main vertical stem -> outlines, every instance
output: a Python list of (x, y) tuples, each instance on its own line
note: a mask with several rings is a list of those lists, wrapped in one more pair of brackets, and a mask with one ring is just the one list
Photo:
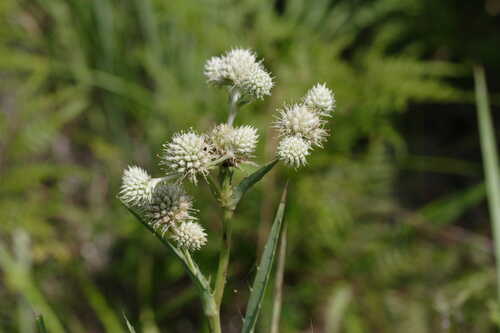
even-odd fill
[(222, 241), (221, 248), (219, 258), (219, 262), (215, 284), (214, 295), (215, 302), (219, 310), (221, 304), (227, 279), (227, 275), (230, 256), (231, 248), (232, 228), (231, 221), (233, 214), (233, 210), (225, 207), (224, 212), (223, 220)]

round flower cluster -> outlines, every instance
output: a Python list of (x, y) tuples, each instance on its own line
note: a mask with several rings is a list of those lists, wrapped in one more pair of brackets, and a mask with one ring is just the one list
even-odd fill
[(142, 206), (151, 200), (153, 190), (159, 179), (153, 179), (146, 171), (139, 167), (135, 166), (129, 166), (124, 172), (122, 178), (122, 183), (119, 195), (120, 199), (126, 204), (132, 207), (140, 207)]
[(329, 133), (325, 127), (326, 119), (335, 108), (335, 99), (332, 91), (323, 84), (318, 84), (309, 90), (303, 99), (302, 103), (284, 107), (280, 112), (274, 125), (274, 127), (278, 129), (281, 140), (278, 145), (277, 152), (278, 158), (286, 164), (295, 168), (301, 167), (307, 163), (306, 158), (314, 146), (318, 147), (322, 147), (323, 142), (327, 139)]
[(236, 127), (226, 124), (220, 124), (211, 131), (210, 140), (215, 150), (215, 153), (220, 157), (227, 156), (233, 166), (237, 166), (240, 163), (246, 161), (251, 158), (254, 151), (255, 151), (258, 139), (257, 130), (251, 126), (240, 126)]
[(121, 190), (119, 196), (123, 203), (131, 208), (136, 208), (138, 213), (142, 215), (147, 223), (155, 230), (159, 232), (164, 236), (168, 233), (168, 236), (176, 242), (179, 247), (192, 251), (200, 249), (206, 243), (207, 239), (202, 227), (197, 223), (192, 221), (196, 219), (193, 215), (194, 212), (192, 200), (178, 184), (170, 184), (165, 182), (160, 178), (153, 178), (144, 170), (136, 166), (132, 166), (125, 170), (122, 180)]
[(178, 133), (172, 137), (171, 142), (164, 144), (161, 156), (161, 164), (166, 166), (167, 170), (170, 174), (177, 174), (183, 177), (188, 177), (193, 183), (197, 183), (197, 175), (206, 176), (211, 168), (214, 166), (212, 162), (215, 157), (212, 152), (213, 150), (211, 144), (207, 141), (205, 136), (199, 135), (192, 131)]
[(234, 89), (244, 96), (257, 99), (263, 99), (264, 96), (269, 95), (274, 84), (271, 76), (265, 69), (261, 61), (257, 61), (256, 55), (250, 50), (237, 48), (227, 52), (224, 56), (213, 57), (206, 62), (204, 73), (209, 83), (220, 86), (229, 85)]

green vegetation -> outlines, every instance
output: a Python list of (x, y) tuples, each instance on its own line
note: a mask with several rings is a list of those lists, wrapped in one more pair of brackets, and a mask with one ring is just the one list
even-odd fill
[[(158, 176), (162, 172), (153, 156), (177, 129), (191, 126), (206, 130), (227, 117), (227, 95), (207, 87), (202, 71), (205, 60), (235, 46), (254, 48), (278, 81), (271, 98), (241, 108), (237, 122), (255, 124), (268, 144), (259, 146), (260, 166), (272, 159), (277, 135), (268, 125), (282, 100), (295, 100), (319, 80), (335, 91), (338, 106), (331, 123), (332, 134), (324, 149), (312, 155), (307, 169), (299, 175), (278, 165), (244, 199), (234, 220), (232, 264), (222, 309), (223, 332), (236, 332), (241, 326), (257, 264), (266, 242), (285, 180), (290, 178), (286, 217), (287, 251), (279, 332), (489, 332), (500, 326), (494, 251), (486, 192), (494, 193), (494, 164), (489, 159), (487, 173), (483, 175), (471, 63), (482, 63), (486, 69), (492, 109), (491, 127), (498, 129), (498, 37), (493, 1), (457, 6), (456, 1), (405, 0), (335, 1), (204, 0), (200, 1), (138, 0), (1, 0), (0, 13), (0, 331), (29, 333), (38, 331), (59, 332), (194, 332), (207, 331), (197, 296), (180, 263), (116, 201), (122, 171), (129, 163), (140, 164)], [(204, 271), (216, 271), (221, 216), (207, 186), (199, 186), (196, 204), (211, 241), (195, 258)], [(274, 280), (269, 283), (255, 332), (269, 332), (272, 320)], [(486, 146), (494, 147), (489, 134), (480, 129)], [(484, 115), (485, 84), (478, 94)]]

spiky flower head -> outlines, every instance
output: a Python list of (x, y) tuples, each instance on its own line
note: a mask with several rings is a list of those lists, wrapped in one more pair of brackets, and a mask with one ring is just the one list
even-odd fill
[(133, 207), (141, 207), (148, 203), (151, 199), (153, 190), (159, 179), (154, 179), (143, 169), (137, 166), (129, 166), (124, 172), (122, 178), (122, 183), (119, 195), (120, 199), (128, 206)]
[(158, 184), (153, 192), (152, 198), (149, 204), (144, 209), (144, 215), (147, 219), (148, 223), (155, 229), (164, 233), (172, 227), (186, 221), (194, 220), (196, 218), (191, 214), (194, 212), (192, 200), (178, 184), (171, 184), (162, 182)]
[(336, 101), (333, 92), (323, 84), (318, 83), (314, 87), (309, 90), (304, 98), (304, 104), (308, 107), (322, 115), (328, 116), (330, 112), (334, 110)]
[(249, 159), (255, 150), (258, 139), (257, 130), (251, 126), (242, 126), (236, 127), (226, 124), (220, 124), (211, 131), (210, 138), (215, 150), (219, 156), (229, 155), (232, 161), (235, 165), (242, 161)]
[(207, 78), (207, 82), (216, 85), (222, 85), (227, 83), (227, 74), (225, 61), (220, 57), (212, 57), (205, 63), (204, 73)]
[(326, 140), (328, 133), (323, 126), (324, 122), (317, 113), (313, 111), (308, 107), (303, 104), (296, 104), (289, 106), (285, 106), (280, 112), (278, 119), (275, 123), (275, 127), (279, 130), (280, 136), (299, 136), (310, 142), (312, 145), (321, 146), (322, 142)]
[(178, 174), (189, 178), (192, 182), (196, 184), (198, 175), (206, 176), (212, 166), (212, 161), (214, 157), (211, 146), (204, 136), (199, 135), (192, 131), (176, 133), (170, 142), (163, 145), (163, 152), (161, 156), (161, 164), (165, 165), (171, 174)]
[(278, 144), (277, 153), (279, 159), (285, 162), (286, 165), (296, 168), (296, 169), (306, 164), (307, 162), (306, 158), (310, 153), (311, 145), (305, 140), (299, 136), (287, 136), (282, 139)]
[(204, 72), (208, 82), (217, 85), (230, 85), (239, 92), (242, 96), (258, 99), (262, 99), (264, 96), (269, 95), (274, 83), (270, 75), (265, 69), (260, 61), (257, 61), (255, 53), (247, 49), (236, 48), (219, 57), (213, 57), (206, 62)]
[(207, 235), (201, 225), (195, 222), (185, 222), (172, 229), (172, 238), (177, 244), (180, 248), (184, 248), (190, 251), (194, 251), (198, 250), (202, 247), (207, 243)]

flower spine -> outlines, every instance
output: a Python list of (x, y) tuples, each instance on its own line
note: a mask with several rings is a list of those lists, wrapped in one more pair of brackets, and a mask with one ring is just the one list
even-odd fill
[(211, 168), (213, 167), (212, 162), (214, 157), (211, 145), (207, 142), (206, 138), (191, 131), (179, 133), (173, 136), (172, 141), (163, 145), (163, 152), (161, 156), (161, 164), (165, 165), (169, 173), (176, 174), (189, 178), (192, 182), (196, 184), (198, 175), (207, 176)]
[(271, 76), (265, 69), (261, 62), (257, 60), (256, 55), (250, 50), (237, 48), (230, 51), (224, 55), (219, 57), (213, 57), (206, 62), (204, 73), (207, 78), (207, 82), (216, 85), (223, 85), (228, 84), (245, 96), (256, 99), (263, 99), (265, 95), (269, 95), (274, 84)]
[(277, 153), (279, 159), (285, 162), (286, 165), (293, 167), (296, 169), (303, 166), (307, 163), (306, 158), (310, 153), (311, 145), (305, 140), (299, 136), (287, 136), (282, 139), (278, 144)]
[(166, 232), (171, 228), (174, 228), (181, 223), (193, 220), (196, 218), (192, 214), (194, 211), (191, 199), (178, 184), (159, 183), (155, 189), (150, 203), (144, 208), (144, 215), (147, 219), (148, 223), (156, 230), (164, 234)]
[(135, 166), (129, 166), (124, 172), (122, 178), (122, 185), (119, 193), (119, 197), (127, 206), (140, 208), (147, 204), (151, 199), (153, 190), (160, 179), (154, 179), (142, 168)]
[(201, 225), (195, 222), (182, 222), (180, 225), (173, 229), (172, 234), (172, 239), (177, 243), (178, 247), (186, 249), (189, 251), (195, 251), (201, 249), (207, 242), (207, 235)]

